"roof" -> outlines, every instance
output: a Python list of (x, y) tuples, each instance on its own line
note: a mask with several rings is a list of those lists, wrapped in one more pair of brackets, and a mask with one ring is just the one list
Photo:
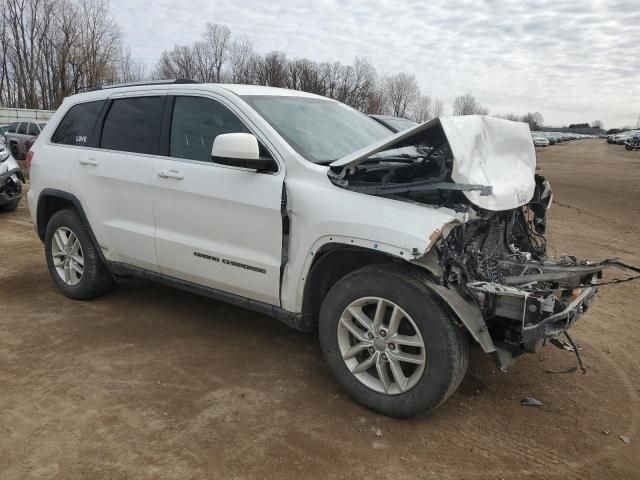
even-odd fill
[(254, 85), (232, 84), (202, 83), (155, 83), (150, 82), (147, 86), (138, 84), (117, 86), (79, 93), (68, 98), (73, 98), (73, 104), (77, 101), (87, 101), (103, 99), (113, 95), (128, 92), (143, 92), (149, 90), (162, 90), (166, 91), (175, 90), (185, 91), (186, 90), (200, 90), (219, 91), (222, 89), (240, 96), (292, 96), (313, 98), (331, 100), (326, 97), (291, 89)]
[(318, 98), (326, 99), (326, 97), (306, 92), (290, 89), (255, 85), (235, 84), (203, 84), (206, 85), (210, 85), (220, 87), (232, 92), (240, 96), (252, 96), (256, 95), (267, 96), (292, 96)]

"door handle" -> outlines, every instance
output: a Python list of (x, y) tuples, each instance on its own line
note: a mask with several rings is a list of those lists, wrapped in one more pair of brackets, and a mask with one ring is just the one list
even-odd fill
[(161, 170), (158, 172), (158, 176), (162, 178), (171, 178), (179, 180), (182, 180), (185, 176), (180, 172), (176, 170)]
[(90, 159), (80, 159), (79, 162), (82, 165), (96, 166), (100, 163), (98, 161), (93, 158), (88, 158)]

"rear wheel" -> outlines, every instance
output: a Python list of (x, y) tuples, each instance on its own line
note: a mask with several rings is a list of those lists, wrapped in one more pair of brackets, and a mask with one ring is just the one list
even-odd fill
[(361, 269), (341, 279), (329, 292), (323, 303), (320, 316), (319, 333), (322, 351), (329, 366), (341, 386), (358, 402), (372, 409), (391, 416), (408, 417), (420, 412), (433, 410), (448, 398), (459, 385), (466, 371), (468, 358), (468, 341), (462, 330), (453, 324), (448, 313), (433, 296), (430, 290), (408, 269), (395, 266), (379, 265)]
[(111, 277), (100, 258), (86, 227), (75, 210), (69, 209), (55, 212), (47, 226), (45, 236), (45, 253), (50, 274), (56, 284), (66, 296), (75, 299), (89, 299), (103, 294), (111, 284)]

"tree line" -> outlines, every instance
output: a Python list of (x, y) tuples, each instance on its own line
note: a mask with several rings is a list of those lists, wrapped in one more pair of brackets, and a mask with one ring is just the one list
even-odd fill
[(133, 58), (128, 48), (124, 46), (118, 25), (110, 15), (108, 0), (3, 0), (0, 10), (0, 105), (21, 108), (56, 109), (65, 97), (83, 90), (106, 84), (140, 80), (145, 76), (142, 62)]
[[(0, 11), (0, 105), (21, 108), (56, 109), (65, 97), (81, 91), (105, 85), (155, 79), (185, 78), (205, 82), (242, 83), (296, 89), (325, 96), (340, 101), (366, 113), (391, 115), (423, 122), (445, 114), (444, 101), (422, 93), (414, 74), (403, 73), (381, 74), (366, 58), (355, 58), (352, 64), (288, 57), (283, 51), (257, 52), (251, 38), (245, 35), (234, 36), (227, 25), (207, 23), (199, 41), (186, 45), (177, 45), (162, 52), (154, 68), (147, 75), (143, 62), (132, 57), (130, 49), (125, 45), (118, 25), (110, 14), (108, 0), (3, 0), (4, 7)], [(470, 93), (454, 98), (451, 111), (455, 115), (490, 114)], [(533, 130), (542, 126), (542, 116), (536, 112), (523, 115), (505, 114), (500, 117), (527, 122)]]
[(253, 41), (245, 35), (235, 37), (226, 25), (208, 23), (200, 40), (189, 45), (177, 45), (163, 52), (151, 75), (153, 79), (176, 78), (189, 78), (202, 82), (240, 83), (295, 89), (325, 96), (340, 101), (366, 113), (375, 114), (385, 114), (409, 118), (421, 123), (444, 113), (444, 104), (441, 99), (433, 98), (421, 92), (415, 76), (402, 72), (390, 75), (381, 75), (367, 59), (355, 58), (352, 64), (325, 61), (320, 62), (304, 58), (289, 58), (283, 51), (272, 51), (262, 54), (255, 51)]

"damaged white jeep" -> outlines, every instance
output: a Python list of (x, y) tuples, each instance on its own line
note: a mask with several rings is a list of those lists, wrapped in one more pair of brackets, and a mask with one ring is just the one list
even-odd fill
[(470, 342), (494, 355), (503, 369), (514, 357), (566, 332), (590, 303), (595, 293), (594, 278), (612, 262), (593, 264), (570, 257), (551, 259), (546, 256), (545, 213), (552, 199), (549, 183), (535, 172), (536, 158), (527, 125), (481, 116), (440, 118), (394, 135), (366, 116), (338, 102), (302, 92), (254, 86), (201, 84), (178, 81), (103, 89), (67, 98), (35, 143), (30, 153), (31, 183), (28, 200), (36, 230), (43, 241), (51, 277), (67, 297), (85, 300), (104, 293), (116, 277), (140, 276), (266, 313), (302, 331), (317, 330), (328, 366), (342, 387), (361, 404), (389, 415), (406, 416), (436, 408), (453, 393), (465, 376)]

